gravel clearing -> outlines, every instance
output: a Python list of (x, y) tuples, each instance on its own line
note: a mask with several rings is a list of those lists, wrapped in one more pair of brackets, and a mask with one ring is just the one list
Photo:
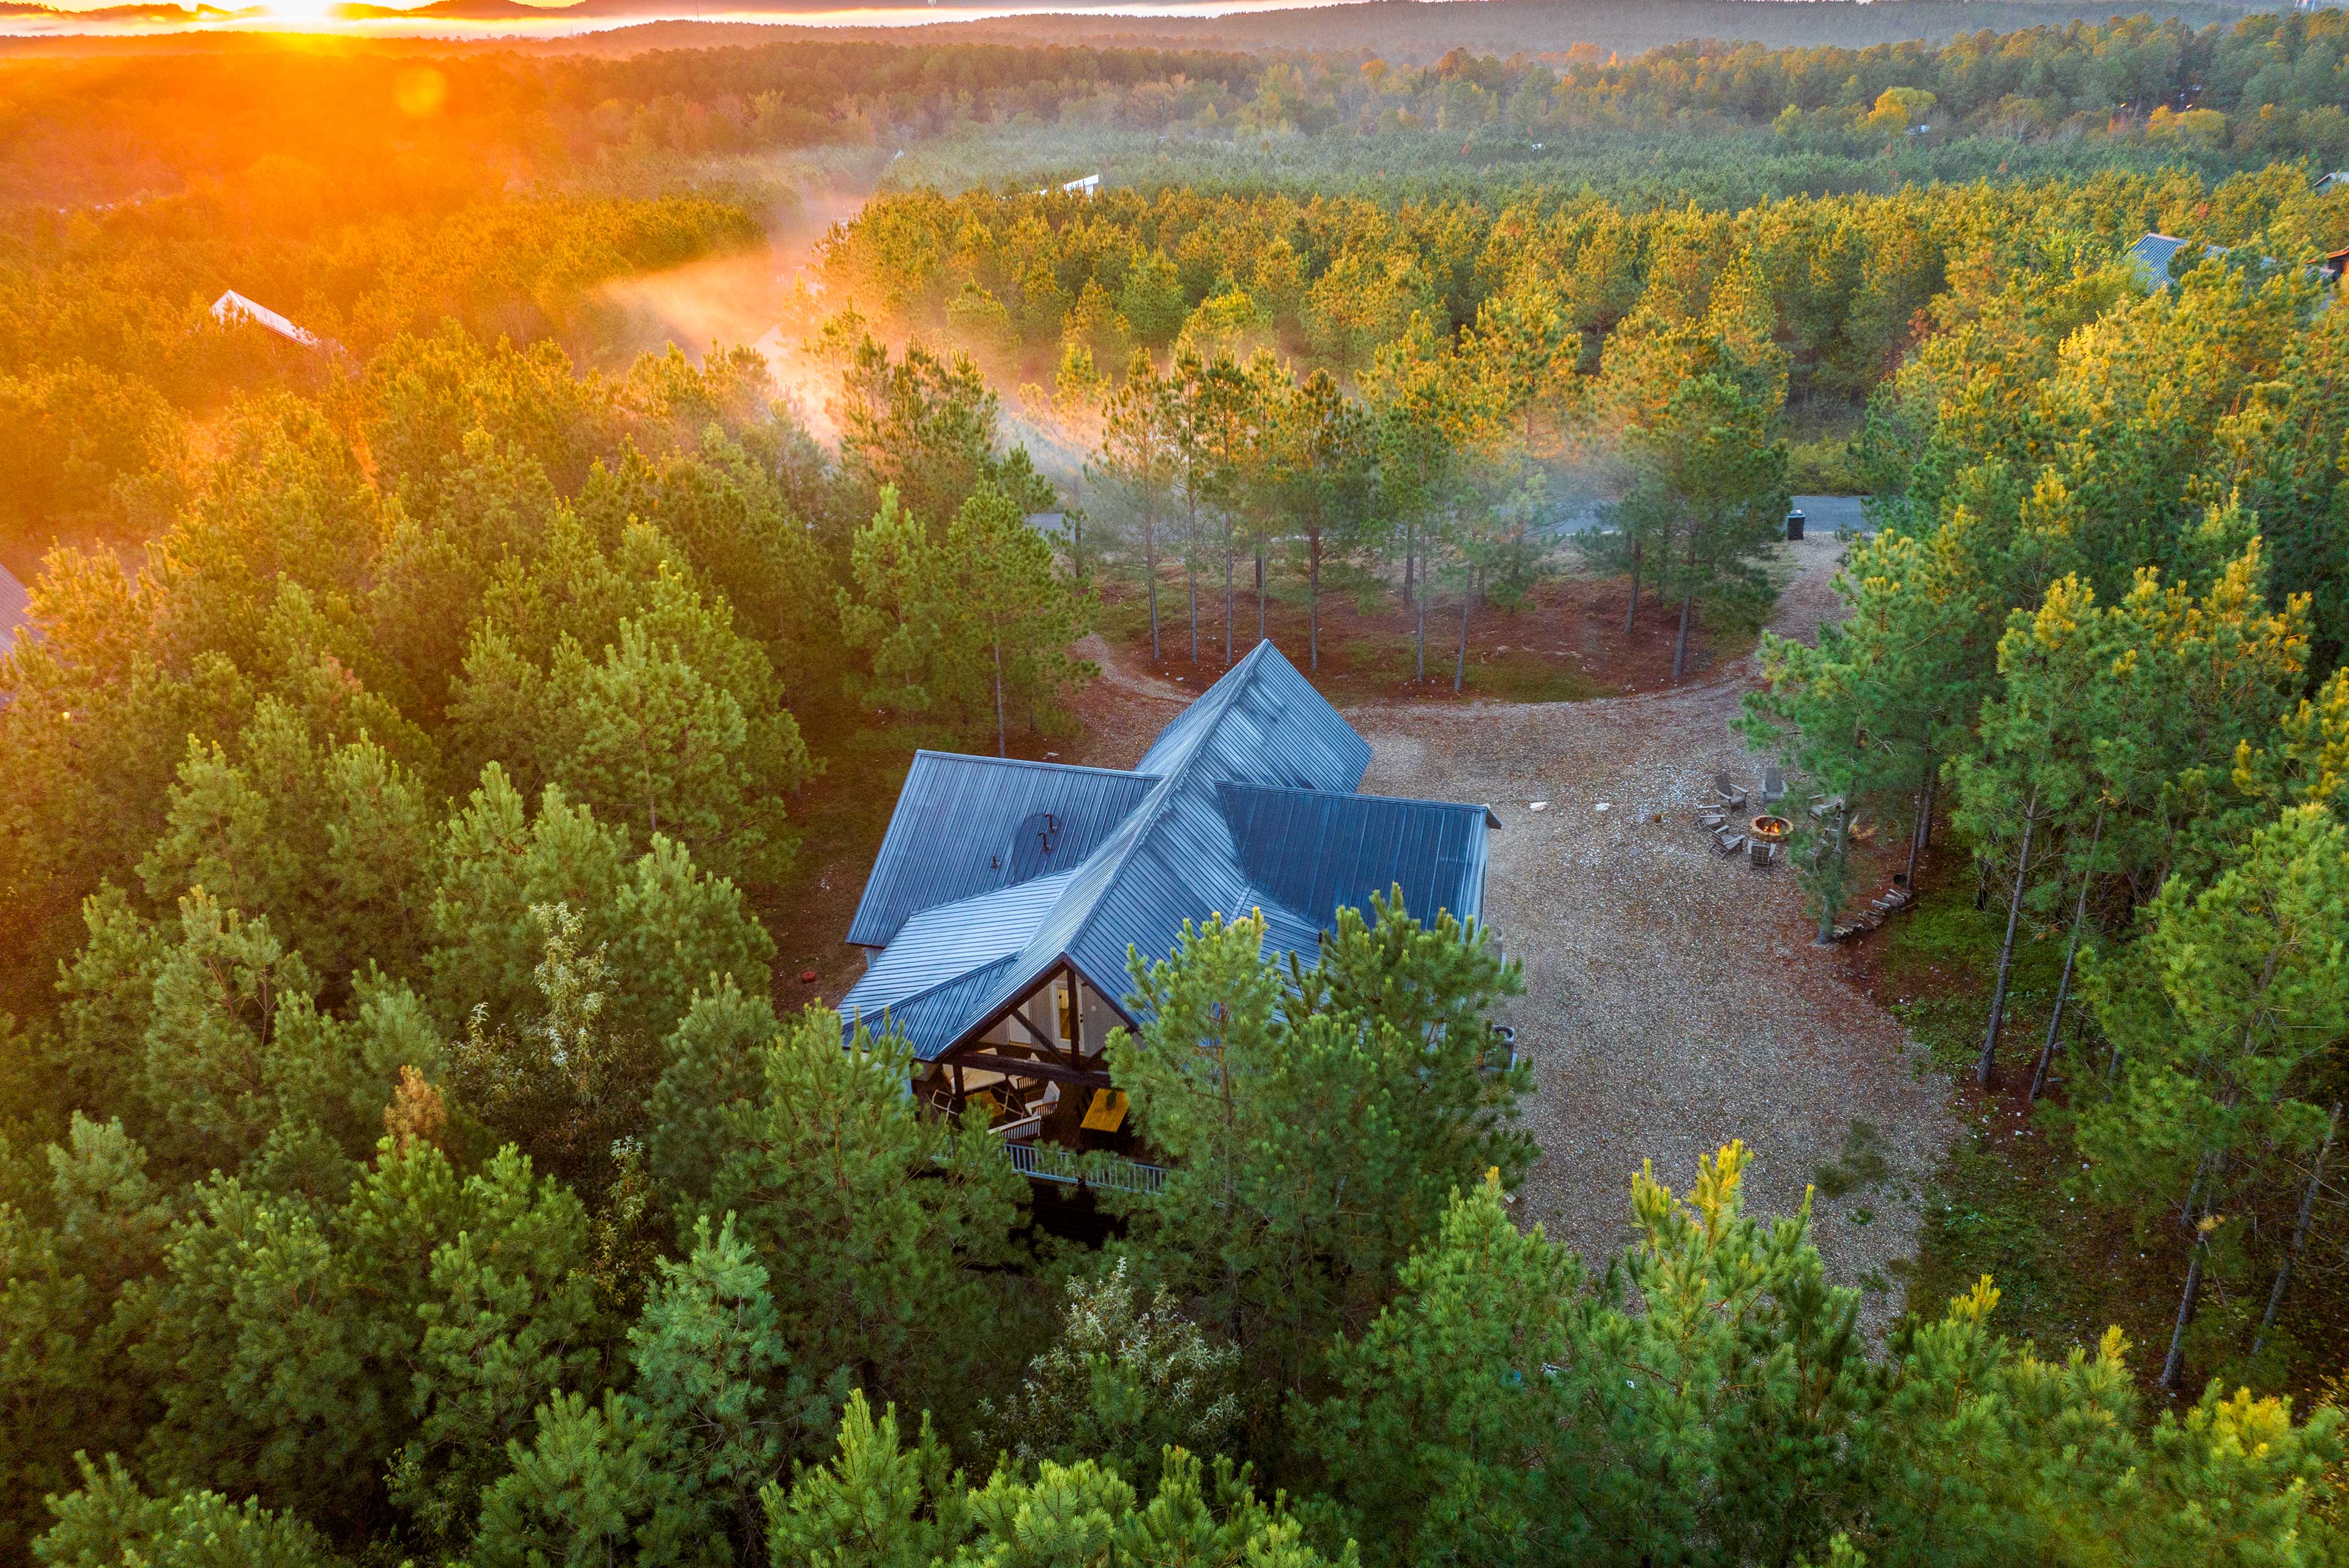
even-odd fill
[[(1700, 1157), (1739, 1137), (1754, 1150), (1749, 1212), (1791, 1212), (1820, 1165), (1838, 1160), (1858, 1123), (1875, 1129), (1887, 1173), (1815, 1206), (1817, 1243), (1834, 1281), (1864, 1287), (1863, 1322), (1879, 1334), (1905, 1307), (1896, 1264), (1914, 1255), (1923, 1188), (1957, 1131), (1947, 1109), (1949, 1088), (1895, 1021), (1840, 979), (1832, 953), (1814, 948), (1794, 875), (1783, 865), (1766, 872), (1722, 855), (1694, 820), (1717, 769), (1754, 779), (1759, 766), (1726, 727), (1757, 673), (1749, 657), (1672, 690), (1570, 704), (1361, 707), (1347, 715), (1375, 748), (1364, 789), (1383, 794), (1489, 803), (1504, 825), (1493, 839), (1485, 914), (1525, 970), (1528, 991), (1506, 1010), (1538, 1079), (1525, 1113), (1544, 1151), (1517, 1202), (1521, 1222), (1540, 1222), (1595, 1264), (1630, 1238), (1630, 1179), (1646, 1160), (1674, 1191), (1688, 1187)], [(1829, 585), (1842, 545), (1819, 534), (1779, 549), (1786, 583), (1772, 624), (1782, 634), (1810, 636), (1837, 605)]]

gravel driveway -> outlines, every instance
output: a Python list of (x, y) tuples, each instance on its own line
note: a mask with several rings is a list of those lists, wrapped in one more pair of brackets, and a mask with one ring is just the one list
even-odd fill
[[(1506, 1010), (1538, 1078), (1525, 1114), (1544, 1152), (1517, 1202), (1520, 1217), (1576, 1245), (1595, 1266), (1630, 1235), (1629, 1181), (1645, 1160), (1677, 1191), (1689, 1186), (1699, 1157), (1739, 1137), (1755, 1152), (1747, 1203), (1753, 1212), (1791, 1211), (1818, 1167), (1847, 1153), (1857, 1125), (1882, 1162), (1846, 1161), (1868, 1179), (1840, 1198), (1816, 1202), (1817, 1241), (1832, 1279), (1866, 1288), (1864, 1321), (1879, 1333), (1905, 1306), (1892, 1264), (1914, 1253), (1921, 1187), (1955, 1133), (1943, 1079), (1922, 1075), (1921, 1056), (1896, 1022), (1840, 980), (1833, 954), (1813, 947), (1793, 874), (1723, 858), (1692, 820), (1718, 769), (1751, 778), (1759, 769), (1726, 727), (1756, 672), (1748, 658), (1673, 690), (1579, 703), (1427, 707), (1365, 706), (1347, 715), (1374, 747), (1366, 791), (1489, 803), (1504, 825), (1494, 837), (1485, 913), (1526, 972), (1528, 991)], [(1828, 586), (1841, 545), (1819, 534), (1780, 550), (1787, 583), (1772, 625), (1782, 634), (1808, 636), (1837, 605)]]

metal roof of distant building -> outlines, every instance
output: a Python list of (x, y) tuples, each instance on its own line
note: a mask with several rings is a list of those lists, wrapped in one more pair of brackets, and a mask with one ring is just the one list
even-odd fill
[(1042, 812), (1059, 820), (1054, 847), (1033, 868), (1038, 875), (1077, 866), (1143, 801), (1156, 780), (1143, 773), (926, 751), (917, 752), (847, 935), (848, 943), (871, 947), (887, 946), (914, 913), (1002, 887), (1009, 878), (1013, 836), (1026, 820)]
[(2163, 287), (2169, 281), (2168, 267), (2175, 254), (2189, 243), (2186, 240), (2150, 232), (2130, 246), (2125, 254), (2137, 268), (2146, 287)]
[(2181, 251), (2194, 251), (2199, 256), (2225, 256), (2230, 253), (2230, 248), (2206, 244), (2199, 242), (2150, 232), (2130, 246), (2125, 255), (2138, 270), (2141, 283), (2148, 290), (2165, 288), (2171, 283), (2170, 269), (2173, 259)]
[(0, 658), (7, 655), (15, 646), (19, 634), (31, 635), (29, 594), (26, 587), (4, 566), (0, 566)]
[(224, 292), (210, 307), (210, 313), (215, 320), (225, 325), (249, 321), (282, 337), (307, 347), (320, 347), (323, 342), (316, 335), (300, 326), (285, 315), (230, 289)]

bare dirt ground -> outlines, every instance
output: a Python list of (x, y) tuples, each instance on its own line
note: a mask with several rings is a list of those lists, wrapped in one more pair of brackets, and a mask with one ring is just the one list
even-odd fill
[[(1757, 672), (1751, 657), (1729, 663), (1675, 690), (1571, 703), (1414, 707), (1365, 704), (1347, 715), (1375, 748), (1365, 789), (1394, 795), (1488, 802), (1505, 825), (1494, 837), (1485, 913), (1525, 969), (1528, 991), (1506, 1010), (1538, 1078), (1526, 1115), (1544, 1153), (1518, 1200), (1520, 1217), (1574, 1244), (1595, 1264), (1630, 1235), (1630, 1178), (1648, 1160), (1667, 1185), (1684, 1191), (1701, 1156), (1740, 1138), (1755, 1152), (1747, 1203), (1754, 1212), (1791, 1211), (1819, 1168), (1847, 1152), (1857, 1123), (1874, 1130), (1882, 1162), (1849, 1161), (1872, 1178), (1816, 1205), (1817, 1242), (1834, 1280), (1865, 1288), (1864, 1321), (1878, 1332), (1900, 1312), (1899, 1266), (1915, 1253), (1921, 1191), (1956, 1130), (1947, 1112), (1947, 1084), (1922, 1073), (1922, 1057), (1895, 1021), (1846, 983), (1834, 952), (1814, 948), (1793, 874), (1723, 858), (1693, 820), (1718, 769), (1751, 778), (1755, 765), (1726, 727)], [(1783, 634), (1810, 636), (1836, 605), (1828, 586), (1841, 545), (1818, 535), (1781, 550), (1790, 576), (1771, 625)]]

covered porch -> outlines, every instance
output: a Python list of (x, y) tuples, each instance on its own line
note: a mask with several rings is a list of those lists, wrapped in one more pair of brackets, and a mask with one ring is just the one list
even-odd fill
[(922, 1102), (937, 1115), (956, 1118), (975, 1107), (989, 1119), (991, 1131), (1008, 1149), (1028, 1151), (1030, 1157), (1014, 1161), (1039, 1180), (1075, 1181), (1076, 1160), (1062, 1157), (1099, 1153), (1155, 1164), (1133, 1131), (1124, 1096), (1112, 1084), (1103, 1055), (1108, 1036), (1130, 1022), (1115, 1001), (1090, 983), (1073, 965), (1064, 962), (986, 1019), (964, 1040), (916, 1069), (913, 1086)]

